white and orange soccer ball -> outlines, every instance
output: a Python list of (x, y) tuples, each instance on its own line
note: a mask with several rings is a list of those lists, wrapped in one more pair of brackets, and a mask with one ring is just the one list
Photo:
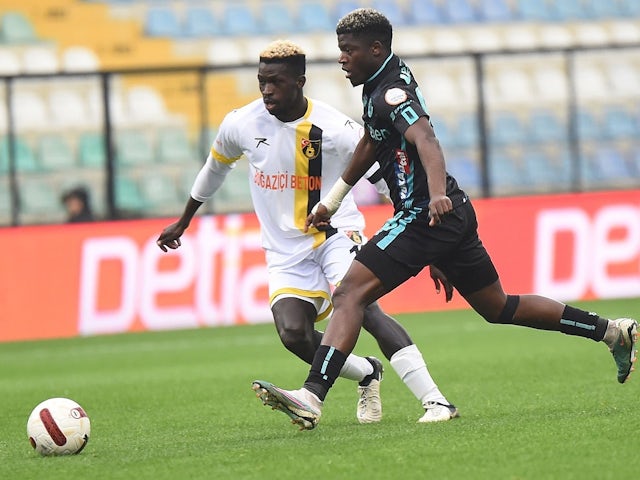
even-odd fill
[(58, 455), (68, 455), (80, 453), (88, 442), (90, 434), (90, 420), (83, 408), (75, 401), (65, 398), (51, 398), (40, 403), (33, 410), (27, 422), (27, 433), (32, 447), (43, 456)]

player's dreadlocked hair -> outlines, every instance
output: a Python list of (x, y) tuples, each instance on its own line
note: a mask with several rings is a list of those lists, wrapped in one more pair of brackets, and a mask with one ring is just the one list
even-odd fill
[(286, 40), (276, 40), (268, 45), (260, 54), (260, 62), (269, 63), (285, 63), (292, 67), (294, 74), (299, 75), (305, 75), (306, 59), (305, 53), (301, 47), (290, 41)]
[(385, 47), (391, 50), (392, 34), (392, 27), (389, 21), (383, 14), (372, 8), (359, 8), (347, 14), (340, 19), (336, 27), (336, 34), (352, 34), (357, 37), (364, 37), (372, 42), (376, 40), (380, 41)]

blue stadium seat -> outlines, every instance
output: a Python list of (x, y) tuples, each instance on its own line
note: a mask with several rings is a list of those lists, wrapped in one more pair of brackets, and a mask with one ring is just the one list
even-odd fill
[(176, 13), (173, 9), (166, 7), (150, 7), (146, 13), (144, 24), (145, 34), (154, 37), (166, 37), (177, 38), (182, 35), (182, 29), (180, 21)]
[(489, 139), (491, 144), (499, 147), (504, 146), (525, 143), (528, 139), (527, 130), (522, 122), (514, 112), (497, 112), (494, 116), (490, 123), (489, 132)]
[(466, 114), (460, 116), (457, 121), (454, 138), (454, 144), (459, 148), (473, 148), (477, 147), (479, 140), (478, 123), (475, 114)]
[(185, 21), (183, 29), (184, 36), (195, 38), (201, 38), (219, 35), (222, 33), (222, 29), (212, 10), (209, 8), (198, 6), (188, 7), (186, 11)]
[[(583, 0), (587, 9), (588, 8), (594, 19), (606, 19), (624, 17), (625, 13), (620, 3), (614, 0)], [(637, 1), (633, 2), (638, 5)]]
[(281, 3), (271, 2), (264, 4), (261, 10), (261, 22), (264, 32), (270, 34), (283, 34), (295, 32), (298, 28), (293, 18), (290, 10), (288, 6)]
[(516, 11), (521, 19), (525, 21), (537, 22), (538, 21), (549, 21), (554, 19), (552, 11), (544, 0), (518, 0), (516, 6)]
[(330, 12), (323, 2), (319, 1), (303, 2), (299, 8), (297, 18), (297, 23), (301, 32), (328, 31), (335, 31), (335, 23), (332, 18)]
[(636, 139), (640, 133), (640, 128), (638, 124), (639, 120), (631, 112), (621, 107), (611, 106), (605, 109), (604, 116), (603, 127), (608, 138), (617, 140), (622, 139)]
[(258, 23), (250, 7), (242, 3), (227, 4), (227, 5), (224, 11), (222, 24), (224, 29), (224, 33), (234, 36), (251, 35), (261, 33)]
[(592, 18), (591, 11), (579, 0), (562, 0), (560, 1), (553, 2), (553, 8), (555, 12), (556, 19), (560, 21), (564, 21), (587, 20)]
[(537, 186), (550, 187), (545, 189), (549, 190), (564, 186), (570, 185), (570, 162), (566, 149), (562, 149), (560, 154), (555, 155), (539, 148), (527, 148), (523, 153), (523, 160), (525, 171), (530, 183)]
[(631, 162), (627, 161), (624, 153), (615, 148), (606, 146), (602, 147), (598, 147), (593, 153), (586, 156), (586, 178), (591, 184), (616, 185), (629, 183), (633, 179), (634, 171)]
[(527, 183), (527, 178), (526, 173), (518, 159), (503, 151), (495, 151), (490, 154), (489, 164), (490, 179), (493, 193), (499, 195), (505, 193), (512, 193)]
[(343, 16), (352, 11), (363, 6), (359, 2), (354, 0), (343, 0), (337, 2), (335, 6), (334, 13), (334, 24), (336, 24)]
[(539, 109), (532, 112), (529, 117), (528, 127), (528, 133), (530, 141), (537, 143), (551, 143), (566, 142), (568, 134), (568, 126), (551, 110), (543, 109)]
[(578, 135), (581, 140), (598, 140), (604, 137), (604, 133), (596, 117), (590, 112), (584, 109), (580, 109), (577, 113), (577, 119), (576, 117)]
[(480, 19), (486, 22), (510, 22), (514, 20), (514, 14), (507, 0), (480, 0), (479, 5), (479, 15)]
[(448, 172), (456, 179), (461, 188), (467, 191), (474, 190), (479, 190), (481, 187), (481, 174), (479, 164), (468, 156), (462, 155), (453, 155), (452, 157), (448, 158), (446, 163)]
[(443, 3), (443, 7), (450, 22), (455, 23), (473, 23), (479, 21), (479, 18), (474, 6), (470, 0), (448, 0)]
[(426, 24), (431, 25), (446, 24), (448, 20), (439, 3), (435, 0), (411, 0), (408, 11), (408, 16), (415, 24), (420, 25)]
[(373, 0), (372, 7), (381, 12), (386, 16), (394, 27), (399, 26), (403, 26), (408, 23), (406, 19), (405, 14), (400, 4), (395, 0)]
[(640, 17), (640, 3), (636, 0), (619, 0), (619, 7), (623, 15), (627, 17)]

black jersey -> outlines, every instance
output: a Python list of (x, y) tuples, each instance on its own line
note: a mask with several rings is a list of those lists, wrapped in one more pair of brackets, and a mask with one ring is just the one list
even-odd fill
[[(363, 103), (364, 109), (363, 120), (369, 134), (376, 143), (376, 157), (381, 166), (383, 175), (389, 187), (391, 197), (396, 211), (415, 206), (427, 207), (429, 200), (429, 194), (426, 173), (420, 161), (416, 147), (405, 140), (404, 135), (407, 129), (423, 116), (429, 119), (424, 98), (410, 70), (398, 56), (390, 54), (378, 71), (363, 85)], [(455, 179), (447, 173), (446, 192), (448, 196), (461, 192)]]

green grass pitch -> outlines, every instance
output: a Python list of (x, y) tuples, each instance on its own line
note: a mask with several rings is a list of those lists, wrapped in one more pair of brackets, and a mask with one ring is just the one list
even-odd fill
[[(637, 470), (635, 458), (640, 449), (639, 377), (621, 386), (616, 381), (614, 363), (605, 345), (559, 334), (509, 326), (489, 325), (471, 310), (399, 316), (423, 352), (432, 374), (449, 400), (459, 406), (461, 418), (432, 426), (416, 423), (423, 410), (384, 360), (386, 371), (382, 387), (384, 418), (380, 424), (359, 425), (355, 419), (356, 389), (354, 382), (339, 380), (327, 399), (321, 423), (314, 431), (298, 432), (285, 415), (262, 406), (250, 388), (253, 378), (266, 379), (286, 388), (299, 388), (309, 368), (283, 349), (271, 325), (106, 336), (0, 345), (0, 385), (2, 425), (0, 432), (0, 478), (9, 480), (32, 479), (355, 479), (608, 479), (635, 478)], [(86, 449), (78, 456), (42, 458), (33, 451), (26, 437), (26, 420), (31, 410), (41, 399), (63, 395), (80, 402), (92, 420), (92, 436)], [(640, 316), (640, 299), (579, 303), (583, 307), (609, 317)], [(355, 352), (382, 357), (371, 337), (363, 333)]]

